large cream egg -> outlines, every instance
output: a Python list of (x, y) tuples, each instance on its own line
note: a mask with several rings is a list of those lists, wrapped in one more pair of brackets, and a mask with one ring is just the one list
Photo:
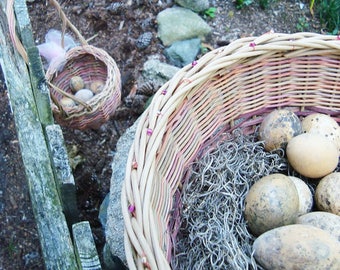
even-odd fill
[(337, 148), (340, 153), (340, 128), (337, 122), (330, 116), (325, 114), (319, 113), (315, 113), (307, 116), (301, 121), (302, 125), (302, 128), (303, 132), (308, 132), (321, 134), (336, 144)]
[(340, 172), (334, 172), (322, 178), (318, 184), (315, 191), (315, 199), (316, 205), (319, 210), (330, 212), (340, 216)]
[(302, 129), (301, 122), (297, 115), (291, 111), (284, 109), (277, 109), (266, 115), (261, 124), (259, 130), (259, 140), (264, 141), (264, 146), (267, 151), (270, 151), (281, 148), (285, 148), (288, 141), (295, 136), (302, 133)]
[(266, 232), (258, 237), (253, 243), (254, 256), (257, 262), (266, 269), (275, 270), (275, 269), (286, 270), (290, 270), (294, 269), (299, 270), (339, 270), (340, 264), (340, 243), (332, 236), (327, 232), (319, 228), (310, 225), (298, 224), (291, 225), (283, 226)]
[(299, 224), (305, 224), (314, 226), (326, 231), (336, 238), (335, 239), (340, 243), (340, 216), (328, 212), (318, 211), (314, 211), (301, 216), (300, 216), (296, 219), (296, 223)]
[(245, 207), (244, 214), (249, 230), (255, 235), (259, 235), (271, 229), (281, 226), (294, 223), (299, 211), (299, 199), (297, 190), (294, 183), (285, 175), (277, 173), (263, 177), (254, 184), (251, 187), (245, 198)]
[(301, 179), (297, 177), (292, 176), (288, 176), (293, 182), (298, 192), (299, 200), (299, 207), (298, 216), (303, 215), (311, 211), (313, 204), (313, 196), (311, 191), (306, 183)]
[(306, 177), (313, 178), (320, 178), (332, 172), (336, 167), (338, 163), (338, 152), (337, 148), (334, 143), (333, 143), (322, 135), (315, 133), (303, 133), (293, 138), (288, 142), (286, 150), (287, 157), (289, 162), (294, 169), (302, 175)]

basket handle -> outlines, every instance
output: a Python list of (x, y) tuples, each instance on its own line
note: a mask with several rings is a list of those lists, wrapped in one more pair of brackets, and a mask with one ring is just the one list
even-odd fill
[(8, 0), (7, 3), (6, 8), (6, 12), (8, 25), (10, 37), (14, 46), (17, 50), (24, 60), (27, 65), (28, 63), (28, 56), (26, 51), (23, 45), (17, 35), (16, 32), (15, 27), (16, 29), (16, 24), (14, 12), (14, 7), (13, 9), (14, 4), (14, 0)]
[(54, 6), (56, 9), (60, 18), (62, 21), (62, 47), (64, 47), (64, 37), (67, 25), (71, 30), (72, 30), (80, 41), (82, 45), (88, 45), (87, 41), (85, 39), (78, 30), (67, 17), (63, 11), (59, 3), (55, 0), (49, 0), (50, 4)]
[[(7, 18), (10, 37), (14, 46), (17, 50), (24, 60), (27, 65), (29, 61), (27, 53), (22, 43), (18, 37), (16, 33), (16, 28), (15, 30), (16, 24), (14, 10), (14, 0), (8, 0), (7, 3), (6, 8), (6, 12)], [(67, 17), (63, 11), (59, 3), (55, 0), (49, 0), (50, 4), (54, 6), (57, 10), (58, 14), (62, 21), (62, 47), (64, 47), (64, 37), (67, 25), (71, 30), (72, 30), (80, 41), (81, 45), (88, 45), (87, 41), (85, 39)]]

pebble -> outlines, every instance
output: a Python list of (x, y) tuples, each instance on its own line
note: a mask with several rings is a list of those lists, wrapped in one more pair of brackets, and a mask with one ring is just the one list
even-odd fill
[(152, 32), (146, 32), (142, 34), (141, 34), (136, 41), (136, 43), (135, 43), (138, 49), (144, 49), (148, 47), (151, 43), (153, 36)]
[(116, 2), (112, 3), (108, 6), (107, 5), (106, 9), (111, 15), (121, 15), (124, 11), (125, 13), (126, 8), (124, 3), (122, 2)]

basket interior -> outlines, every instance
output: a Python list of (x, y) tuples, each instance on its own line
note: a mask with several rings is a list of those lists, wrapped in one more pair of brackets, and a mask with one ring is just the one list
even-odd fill
[[(75, 57), (68, 59), (61, 72), (56, 73), (53, 77), (51, 83), (68, 93), (72, 93), (70, 86), (70, 79), (74, 76), (81, 76), (85, 84), (88, 84), (95, 80), (100, 80), (106, 82), (108, 74), (107, 71), (107, 67), (105, 63), (91, 54), (82, 54)], [(59, 102), (62, 97), (63, 99), (63, 95), (52, 88), (51, 92), (55, 97)]]
[[(126, 251), (130, 267), (135, 266), (139, 269), (146, 267), (153, 269), (170, 269), (169, 262), (171, 258), (179, 222), (176, 209), (180, 208), (179, 196), (181, 185), (190, 175), (190, 167), (193, 161), (200, 156), (207, 147), (219, 140), (222, 132), (228, 132), (237, 127), (242, 127), (245, 133), (254, 132), (254, 126), (261, 122), (265, 114), (275, 109), (289, 107), (299, 115), (307, 115), (313, 112), (329, 113), (338, 123), (340, 119), (340, 49), (322, 50), (307, 49), (283, 51), (278, 47), (265, 54), (258, 46), (258, 52), (252, 52), (248, 45), (241, 44), (243, 51), (232, 54), (228, 51), (234, 44), (225, 49), (213, 51), (201, 58), (196, 65), (185, 67), (171, 80), (159, 89), (147, 111), (142, 116), (129, 158), (130, 164), (139, 164), (127, 171), (126, 180), (122, 200), (126, 228), (127, 232)], [(235, 47), (240, 45), (235, 42)]]

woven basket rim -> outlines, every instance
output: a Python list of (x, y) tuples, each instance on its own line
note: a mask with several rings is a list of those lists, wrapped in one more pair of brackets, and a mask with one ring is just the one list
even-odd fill
[[(179, 111), (184, 103), (194, 99), (199, 102), (199, 98), (194, 95), (195, 91), (215, 76), (229, 76), (228, 72), (233, 68), (236, 74), (237, 66), (252, 67), (258, 63), (279, 56), (279, 60), (310, 59), (317, 63), (321, 57), (335, 56), (338, 62), (340, 58), (340, 37), (313, 33), (296, 33), (292, 34), (274, 33), (268, 33), (258, 37), (250, 37), (239, 39), (224, 47), (216, 49), (206, 54), (200, 59), (184, 67), (170, 80), (157, 91), (147, 110), (141, 115), (130, 151), (126, 167), (126, 173), (122, 191), (121, 203), (125, 226), (125, 250), (128, 264), (130, 269), (170, 269), (169, 260), (169, 250), (166, 250), (171, 241), (165, 229), (167, 224), (163, 224), (161, 218), (157, 215), (157, 211), (163, 211), (162, 205), (154, 207), (155, 200), (159, 200), (159, 204), (170, 204), (172, 199), (160, 198), (158, 193), (165, 191), (162, 189), (170, 189), (170, 194), (174, 193), (178, 186), (181, 179), (165, 186), (161, 184), (163, 180), (158, 165), (168, 166), (173, 160), (168, 160), (162, 156), (176, 150), (168, 149), (167, 143), (173, 140), (170, 130), (167, 134), (167, 124), (177, 121), (181, 127), (184, 138), (191, 130), (184, 125), (192, 125), (188, 123), (182, 123), (182, 115), (174, 115), (174, 112)], [(314, 103), (314, 97), (306, 96), (307, 104), (306, 108), (297, 106), (303, 115), (311, 111), (322, 111), (335, 114), (336, 120), (340, 122), (340, 93), (321, 93), (319, 102)], [(276, 108), (274, 104), (267, 104), (266, 110), (260, 109), (245, 110), (244, 114), (230, 113), (234, 118), (242, 115), (251, 119), (254, 114), (262, 114), (271, 109)], [(189, 147), (192, 151), (184, 154), (196, 154), (201, 142), (191, 141)], [(169, 222), (170, 211), (164, 213), (166, 222)], [(207, 123), (205, 128), (210, 131), (215, 128)], [(328, 71), (331, 77), (332, 72), (339, 72), (331, 67)], [(281, 106), (290, 105), (290, 102), (283, 102)], [(232, 98), (233, 92), (227, 92), (231, 96), (225, 99)], [(218, 93), (210, 93), (219, 98)], [(182, 166), (182, 161), (175, 161)], [(206, 101), (210, 101), (207, 93)], [(182, 153), (177, 153), (176, 159)], [(296, 101), (290, 101), (293, 105)], [(327, 103), (329, 98), (331, 104)], [(301, 90), (301, 95), (305, 94)], [(335, 98), (331, 99), (332, 94)], [(256, 103), (256, 94), (254, 98)]]

